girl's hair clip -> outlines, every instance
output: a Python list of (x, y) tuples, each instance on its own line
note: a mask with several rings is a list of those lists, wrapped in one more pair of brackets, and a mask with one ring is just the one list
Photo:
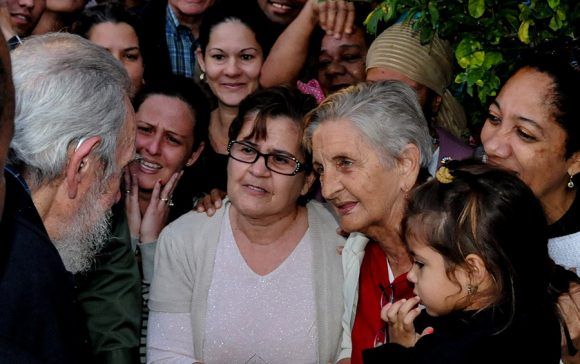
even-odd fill
[(434, 177), (438, 180), (437, 181), (443, 184), (448, 184), (454, 181), (454, 177), (451, 173), (448, 167), (444, 166), (441, 166), (437, 171)]

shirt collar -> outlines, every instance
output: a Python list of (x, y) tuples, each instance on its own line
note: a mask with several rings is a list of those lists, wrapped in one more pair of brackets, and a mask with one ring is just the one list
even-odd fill
[(171, 6), (168, 3), (167, 8), (167, 12), (166, 19), (168, 24), (171, 24), (174, 29), (178, 29), (176, 28), (181, 25), (178, 19)]

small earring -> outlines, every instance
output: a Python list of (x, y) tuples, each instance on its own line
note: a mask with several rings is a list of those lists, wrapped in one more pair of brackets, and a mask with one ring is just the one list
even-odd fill
[(574, 176), (570, 175), (569, 181), (567, 185), (567, 186), (569, 189), (573, 189), (575, 186), (573, 179), (573, 177)]
[(470, 284), (468, 284), (467, 287), (467, 294), (469, 295), (473, 295), (477, 290), (477, 286), (474, 286)]
[(204, 81), (205, 79), (205, 73), (206, 72), (202, 71), (199, 76), (200, 81)]

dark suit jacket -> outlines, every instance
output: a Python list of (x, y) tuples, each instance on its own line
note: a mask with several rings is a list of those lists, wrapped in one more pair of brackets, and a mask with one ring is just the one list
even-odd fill
[(58, 252), (49, 238), (42, 221), (29, 195), (17, 179), (6, 172), (6, 199), (4, 213), (0, 227), (0, 363), (87, 363), (86, 357), (88, 346), (81, 313), (75, 303), (73, 277), (65, 268)]

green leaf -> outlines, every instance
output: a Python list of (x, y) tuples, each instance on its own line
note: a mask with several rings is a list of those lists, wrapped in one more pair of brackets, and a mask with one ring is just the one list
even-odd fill
[(428, 10), (431, 17), (431, 22), (433, 25), (434, 26), (438, 25), (440, 16), (439, 11), (437, 7), (434, 3), (434, 1), (430, 1), (428, 5)]
[(457, 61), (460, 66), (465, 69), (479, 63), (479, 65), (483, 64), (483, 61), (485, 57), (485, 53), (480, 51), (482, 47), (481, 43), (469, 37), (465, 37), (457, 46), (455, 52), (455, 56)]
[(485, 10), (485, 0), (469, 0), (468, 7), (469, 14), (474, 18), (480, 18), (483, 14)]
[(487, 70), (499, 64), (503, 61), (503, 57), (501, 53), (496, 51), (489, 51), (491, 52), (486, 52), (483, 64), (483, 68)]
[(369, 33), (374, 34), (376, 34), (377, 30), (378, 22), (382, 19), (384, 15), (383, 11), (382, 6), (378, 6), (380, 7), (375, 8), (367, 17), (364, 22), (364, 24), (366, 27)]
[(532, 22), (528, 20), (521, 22), (518, 32), (518, 37), (520, 41), (526, 44), (529, 44), (530, 40), (529, 31), (529, 27), (531, 23)]
[(556, 14), (558, 18), (559, 19), (563, 21), (566, 19), (566, 14), (562, 9), (558, 9), (556, 13)]
[(562, 27), (563, 23), (557, 16), (553, 16), (550, 21), (549, 24), (550, 29), (557, 31)]
[(560, 4), (560, 0), (548, 0), (548, 4), (550, 7), (550, 8), (555, 10), (559, 5)]
[(428, 26), (422, 29), (420, 33), (420, 43), (424, 45), (428, 43), (432, 40), (434, 36), (434, 32), (432, 28)]

